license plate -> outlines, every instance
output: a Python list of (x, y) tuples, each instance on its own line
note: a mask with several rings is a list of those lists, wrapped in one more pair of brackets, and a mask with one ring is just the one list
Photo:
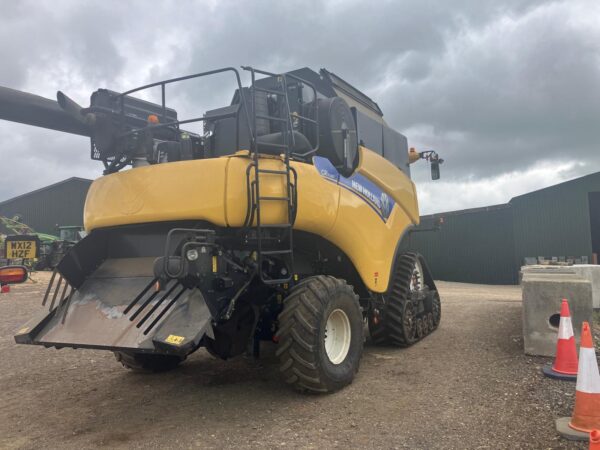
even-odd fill
[(36, 258), (37, 250), (37, 245), (36, 241), (32, 240), (14, 240), (8, 241), (5, 242), (6, 246), (6, 259), (17, 259), (21, 258), (26, 259), (32, 259)]

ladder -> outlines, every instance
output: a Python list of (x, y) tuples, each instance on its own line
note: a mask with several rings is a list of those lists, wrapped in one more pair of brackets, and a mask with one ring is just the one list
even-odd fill
[[(245, 226), (253, 228), (256, 236), (258, 272), (261, 281), (266, 284), (283, 284), (291, 281), (294, 274), (293, 241), (293, 225), (295, 217), (297, 175), (295, 171), (290, 165), (290, 148), (294, 148), (294, 138), (292, 120), (289, 104), (286, 76), (269, 73), (249, 67), (242, 67), (251, 73), (252, 84), (250, 89), (251, 99), (251, 119), (253, 136), (250, 153), (252, 162), (247, 173), (248, 178), (253, 171), (254, 179), (248, 183), (251, 192), (250, 199), (250, 215)], [(275, 143), (261, 141), (256, 132), (258, 119), (280, 124), (282, 137), (281, 142)], [(274, 202), (283, 204), (285, 208), (285, 221), (281, 223), (271, 224), (262, 223), (261, 207), (268, 202)], [(268, 147), (279, 151), (282, 156), (283, 168), (278, 170), (261, 168), (259, 147)], [(283, 177), (286, 188), (283, 196), (265, 196), (261, 190), (261, 181), (265, 177)], [(274, 96), (280, 106), (276, 116), (271, 116), (268, 111), (257, 111), (256, 104), (256, 95), (260, 92)], [(264, 269), (264, 262), (275, 256), (285, 262), (285, 272), (276, 277), (269, 276)], [(277, 89), (272, 89), (256, 86), (256, 73), (275, 78), (277, 85)], [(273, 234), (277, 236), (274, 244), (272, 238)]]

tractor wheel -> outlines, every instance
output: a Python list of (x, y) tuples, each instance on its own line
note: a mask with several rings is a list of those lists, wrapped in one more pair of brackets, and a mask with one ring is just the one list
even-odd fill
[(165, 372), (174, 369), (187, 358), (185, 357), (170, 355), (138, 353), (120, 352), (114, 352), (116, 359), (126, 368), (138, 372)]
[(351, 287), (345, 281), (328, 276), (313, 276), (302, 281), (293, 288), (284, 303), (284, 308), (278, 319), (280, 328), (277, 332), (278, 344), (277, 354), (280, 360), (280, 369), (286, 383), (301, 391), (311, 393), (326, 393), (333, 392), (351, 383), (358, 370), (364, 342), (362, 313), (357, 296)]

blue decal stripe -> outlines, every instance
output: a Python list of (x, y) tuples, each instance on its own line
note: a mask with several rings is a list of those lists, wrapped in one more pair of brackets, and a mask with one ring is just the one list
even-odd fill
[(356, 174), (348, 178), (341, 176), (337, 170), (327, 158), (317, 156), (313, 158), (313, 163), (320, 175), (324, 178), (335, 183), (353, 193), (363, 200), (385, 222), (389, 217), (395, 206), (395, 201), (378, 186), (360, 174)]

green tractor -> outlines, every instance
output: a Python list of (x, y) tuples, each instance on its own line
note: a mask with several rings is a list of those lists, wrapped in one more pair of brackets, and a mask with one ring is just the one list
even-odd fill
[(0, 225), (12, 234), (4, 235), (0, 242), (1, 255), (4, 259), (0, 265), (20, 264), (35, 270), (42, 270), (55, 268), (70, 248), (74, 246), (82, 237), (82, 226), (58, 226), (60, 236), (35, 232), (31, 227), (24, 223), (18, 214), (11, 218), (0, 216)]

